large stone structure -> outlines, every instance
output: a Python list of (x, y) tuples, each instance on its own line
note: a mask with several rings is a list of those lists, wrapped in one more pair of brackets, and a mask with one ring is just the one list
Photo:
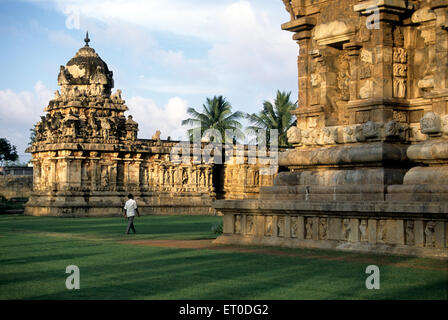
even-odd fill
[(216, 241), (222, 243), (245, 243), (354, 250), (448, 257), (448, 65), (448, 0), (374, 0), (370, 1), (348, 0), (283, 0), (292, 20), (283, 24), (281, 29), (292, 32), (300, 48), (298, 61), (299, 108), (293, 111), (297, 118), (297, 127), (289, 129), (288, 138), (295, 148), (280, 154), (280, 165), (288, 167), (290, 172), (281, 172), (275, 179), (274, 186), (260, 189), (260, 201), (218, 201), (214, 206), (224, 214), (224, 234)]
[[(259, 162), (241, 166), (232, 161), (219, 165), (189, 156), (189, 163), (173, 161), (170, 156), (172, 150), (178, 145), (179, 141), (161, 141), (159, 132), (150, 139), (137, 139), (138, 125), (131, 116), (125, 117), (124, 112), (129, 110), (121, 96), (121, 90), (111, 93), (114, 86), (113, 75), (107, 65), (89, 45), (89, 39), (86, 35), (86, 43), (66, 65), (60, 67), (58, 81), (61, 91), (57, 91), (45, 111), (47, 112), (35, 126), (35, 141), (27, 151), (31, 153), (34, 169), (33, 192), (24, 212), (33, 215), (60, 215), (71, 216), (94, 215), (118, 215), (129, 191), (134, 194), (142, 214), (214, 214), (211, 204), (215, 198), (256, 198), (260, 185), (272, 185), (273, 175), (260, 178), (259, 171), (264, 165)], [(247, 150), (239, 156), (247, 159)]]

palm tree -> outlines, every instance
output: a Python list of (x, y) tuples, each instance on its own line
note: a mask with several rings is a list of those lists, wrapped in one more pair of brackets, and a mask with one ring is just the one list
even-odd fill
[[(242, 125), (238, 120), (245, 115), (239, 111), (232, 113), (231, 109), (232, 107), (230, 103), (222, 96), (215, 96), (212, 98), (206, 98), (206, 104), (203, 104), (203, 109), (201, 113), (190, 107), (186, 112), (192, 117), (182, 121), (182, 125), (188, 125), (192, 126), (197, 125), (198, 121), (200, 122), (201, 137), (205, 131), (209, 129), (214, 129), (218, 131), (224, 139), (225, 135), (225, 130), (228, 129), (234, 130), (237, 135), (241, 132)], [(198, 129), (197, 128), (192, 128), (187, 131), (191, 141), (193, 138), (193, 130)], [(214, 141), (218, 143), (223, 141)]]
[(270, 102), (265, 100), (263, 103), (263, 109), (257, 114), (246, 114), (245, 118), (249, 120), (253, 125), (248, 127), (248, 131), (253, 133), (259, 130), (267, 130), (266, 136), (268, 146), (270, 143), (269, 129), (274, 129), (278, 130), (278, 146), (288, 146), (287, 137), (287, 130), (293, 125), (294, 121), (291, 111), (297, 108), (297, 103), (291, 103), (290, 98), (291, 92), (280, 92), (278, 89), (274, 105)]

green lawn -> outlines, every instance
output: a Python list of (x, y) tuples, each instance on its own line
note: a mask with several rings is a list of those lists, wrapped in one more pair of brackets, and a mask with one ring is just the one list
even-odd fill
[[(123, 235), (127, 223), (121, 218), (62, 218), (30, 217), (18, 215), (2, 215), (0, 219), (0, 299), (326, 299), (447, 299), (447, 261), (401, 257), (393, 257), (299, 249), (280, 249), (281, 252), (298, 254), (302, 256), (292, 256), (262, 253), (260, 248), (252, 248), (261, 252), (249, 253), (214, 250), (166, 248), (126, 244), (121, 241), (128, 239), (148, 240), (155, 239), (207, 239), (215, 237), (211, 231), (212, 224), (220, 221), (221, 217), (193, 216), (148, 216), (135, 219), (138, 235)], [(373, 259), (381, 270), (381, 290), (366, 290), (365, 285), (367, 264), (362, 259)], [(80, 268), (81, 290), (67, 290), (65, 286), (66, 275), (65, 270), (68, 265), (76, 265)], [(319, 258), (323, 255), (341, 260)]]

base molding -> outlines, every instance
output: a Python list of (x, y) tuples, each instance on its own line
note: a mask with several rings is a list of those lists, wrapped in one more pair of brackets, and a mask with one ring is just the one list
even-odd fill
[(442, 258), (448, 258), (448, 202), (356, 201), (283, 201), (275, 200), (231, 201), (215, 201), (214, 208), (223, 214), (223, 235), (217, 239), (215, 243), (230, 244), (242, 244), (293, 247), (314, 248), (388, 254)]
[[(124, 213), (122, 209), (127, 199), (127, 193), (117, 192), (91, 193), (87, 194), (80, 192), (58, 192), (56, 193), (33, 193), (25, 208), (25, 214), (35, 216), (50, 216), (73, 217), (96, 216), (120, 216)], [(134, 192), (134, 198), (137, 202), (138, 207), (141, 215), (211, 215), (216, 212), (211, 206), (212, 202), (212, 198), (206, 194), (199, 195), (183, 194), (172, 195), (168, 193), (142, 193)]]
[(433, 248), (415, 247), (404, 245), (371, 244), (369, 243), (352, 243), (334, 240), (316, 241), (312, 240), (286, 239), (266, 237), (250, 237), (238, 235), (224, 234), (212, 242), (212, 243), (226, 245), (259, 245), (275, 247), (300, 248), (335, 250), (338, 251), (393, 255), (412, 256), (448, 259), (448, 250), (441, 248)]

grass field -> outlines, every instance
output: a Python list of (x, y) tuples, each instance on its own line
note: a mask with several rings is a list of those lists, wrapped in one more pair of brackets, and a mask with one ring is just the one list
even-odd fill
[[(181, 240), (210, 239), (216, 237), (211, 231), (212, 224), (220, 221), (221, 217), (205, 216), (147, 216), (136, 219), (137, 235), (124, 235), (126, 223), (122, 218), (64, 218), (32, 217), (17, 215), (2, 215), (0, 219), (0, 299), (293, 299), (448, 299), (448, 279), (447, 261), (404, 257), (390, 257), (361, 254), (299, 249), (261, 248), (253, 247), (250, 252), (239, 247), (230, 247), (226, 250), (172, 248), (132, 244), (127, 240)], [(371, 263), (379, 265), (381, 286), (379, 290), (367, 290), (365, 286), (365, 268)], [(65, 270), (68, 265), (77, 265), (80, 270), (80, 290), (67, 290), (65, 286), (66, 275)]]

